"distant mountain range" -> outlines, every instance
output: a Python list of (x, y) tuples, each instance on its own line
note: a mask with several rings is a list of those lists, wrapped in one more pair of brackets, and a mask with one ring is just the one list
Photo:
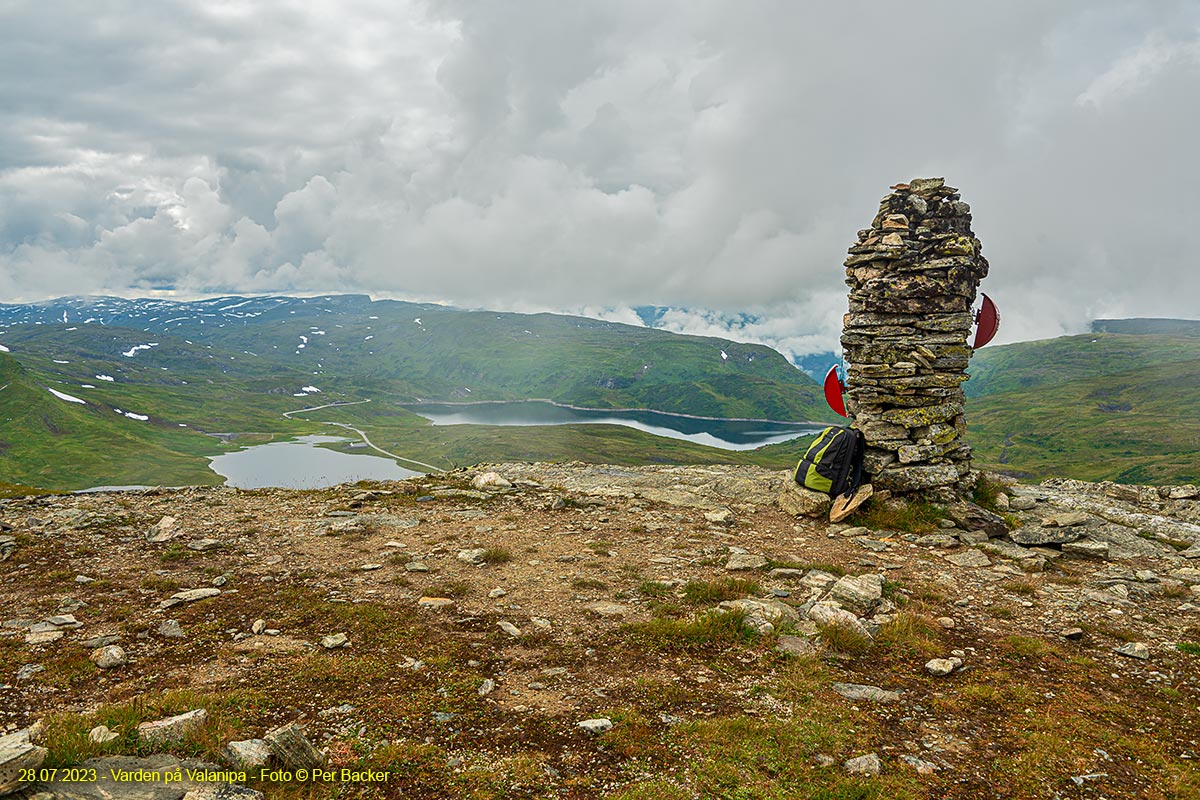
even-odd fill
[[(108, 297), (63, 298), (39, 304), (0, 305), (0, 388), (0, 452), (5, 456), (2, 479), (55, 487), (121, 483), (212, 482), (204, 460), (224, 445), (195, 431), (279, 434), (321, 430), (282, 419), (281, 412), (322, 401), (373, 399), (368, 427), (383, 428), (443, 464), (492, 457), (491, 450), (416, 435), (428, 425), (396, 404), (418, 400), (463, 401), (543, 399), (588, 408), (639, 408), (691, 415), (796, 421), (833, 419), (815, 382), (771, 348), (570, 316), (474, 311), (345, 295), (320, 297), (225, 297), (192, 302)], [(542, 436), (538, 446), (514, 447), (512, 431), (486, 445), (516, 457), (571, 458), (576, 451), (628, 461), (728, 460), (720, 450), (658, 440), (643, 433), (629, 441), (591, 430), (577, 443), (551, 443), (562, 432)]]
[[(806, 439), (736, 453), (608, 425), (514, 428), (487, 426), (434, 427), (401, 405), (418, 399), (457, 402), (541, 398), (588, 408), (643, 408), (689, 415), (838, 423), (813, 380), (771, 348), (572, 316), (471, 311), (348, 295), (319, 297), (225, 297), (192, 302), (113, 298), (64, 298), (40, 304), (0, 305), (0, 481), (66, 489), (105, 484), (220, 483), (206, 459), (237, 445), (329, 430), (321, 420), (353, 423), (384, 448), (444, 467), (490, 460), (585, 460), (618, 463), (755, 463), (782, 469), (796, 462)], [(1035, 479), (1053, 475), (1150, 483), (1200, 481), (1200, 322), (1181, 320), (1097, 320), (1095, 333), (981, 349), (972, 359), (968, 395), (968, 436), (980, 465)], [(284, 419), (285, 410), (370, 398), (372, 403), (307, 413), (300, 419)], [(814, 372), (823, 372), (833, 356), (813, 356)]]

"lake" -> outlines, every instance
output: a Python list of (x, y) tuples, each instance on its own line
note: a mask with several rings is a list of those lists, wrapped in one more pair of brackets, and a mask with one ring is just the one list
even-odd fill
[(344, 453), (317, 446), (323, 444), (352, 441), (341, 437), (310, 435), (295, 440), (258, 445), (210, 458), (210, 469), (227, 479), (226, 485), (241, 488), (265, 488), (272, 487), (298, 489), (320, 488), (362, 480), (399, 480), (423, 474), (399, 466), (392, 460), (385, 457)]
[(653, 411), (635, 410), (625, 411), (582, 409), (563, 406), (543, 401), (520, 401), (470, 404), (433, 403), (402, 404), (405, 408), (429, 420), (435, 425), (457, 425), (464, 424), (508, 426), (596, 424), (622, 425), (656, 435), (679, 439), (728, 450), (747, 450), (817, 432), (823, 429), (823, 425), (752, 420), (718, 419), (696, 417)]

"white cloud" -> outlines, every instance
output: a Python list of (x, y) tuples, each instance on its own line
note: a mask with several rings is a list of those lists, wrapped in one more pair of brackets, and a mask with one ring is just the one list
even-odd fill
[(520, 310), (611, 309), (594, 313), (629, 319), (631, 306), (652, 304), (714, 311), (680, 313), (675, 328), (764, 341), (794, 354), (835, 347), (846, 302), (840, 262), (891, 182), (943, 173), (975, 208), (975, 229), (993, 266), (984, 288), (1002, 306), (1002, 341), (1080, 329), (1099, 308), (1140, 315), (1194, 316), (1200, 273), (1186, 259), (1200, 163), (1194, 155), (1200, 12), (1194, 5), (1103, 2), (968, 4), (940, 0), (896, 7), (853, 1), (817, 7), (767, 0), (746, 7), (667, 0), (579, 4), (534, 0), (515, 5), (464, 1), (380, 3), (372, 0), (283, 4), (170, 0), (154, 5), (76, 1), (53, 7), (22, 2), (0, 6), (0, 73), (23, 77), (0, 85), (0, 294), (8, 300), (87, 292), (355, 291)]

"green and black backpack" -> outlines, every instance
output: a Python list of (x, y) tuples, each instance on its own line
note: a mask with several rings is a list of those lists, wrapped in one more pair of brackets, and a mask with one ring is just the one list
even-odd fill
[(862, 484), (865, 447), (865, 439), (861, 432), (848, 427), (829, 427), (824, 429), (808, 449), (796, 468), (794, 478), (796, 482), (812, 490), (826, 493), (832, 497), (853, 493)]

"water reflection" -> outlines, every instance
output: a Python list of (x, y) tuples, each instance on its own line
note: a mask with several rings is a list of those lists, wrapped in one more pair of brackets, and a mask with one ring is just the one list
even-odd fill
[(226, 485), (242, 488), (280, 488), (303, 489), (321, 488), (361, 480), (399, 480), (421, 474), (401, 467), (388, 458), (363, 454), (348, 454), (317, 446), (321, 444), (350, 441), (341, 437), (310, 435), (291, 441), (252, 446), (238, 451), (210, 458), (210, 468), (227, 479)]
[(807, 423), (794, 423), (748, 420), (700, 418), (653, 411), (622, 411), (577, 409), (540, 401), (460, 404), (431, 403), (405, 404), (405, 408), (439, 425), (467, 424), (509, 426), (585, 424), (613, 424), (626, 426), (656, 435), (685, 440), (728, 450), (749, 450), (768, 444), (785, 441), (818, 431), (823, 427)]

